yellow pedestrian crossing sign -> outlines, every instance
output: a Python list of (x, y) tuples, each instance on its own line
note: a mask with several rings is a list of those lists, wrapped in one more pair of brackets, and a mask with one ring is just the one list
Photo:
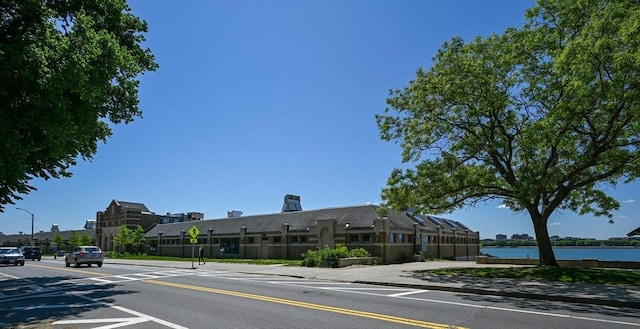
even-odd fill
[(199, 229), (194, 225), (189, 229), (190, 238), (191, 237), (192, 239), (196, 239), (200, 233)]

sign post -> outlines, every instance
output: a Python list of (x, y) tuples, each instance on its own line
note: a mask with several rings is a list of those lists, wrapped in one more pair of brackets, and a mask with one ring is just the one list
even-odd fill
[(188, 230), (190, 237), (191, 237), (190, 242), (192, 245), (192, 269), (195, 269), (194, 262), (194, 251), (195, 245), (197, 242), (198, 241), (197, 238), (200, 233), (199, 229), (194, 225)]

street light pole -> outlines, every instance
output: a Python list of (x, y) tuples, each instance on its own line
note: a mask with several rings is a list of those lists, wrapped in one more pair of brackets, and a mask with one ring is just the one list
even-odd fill
[(31, 232), (30, 245), (33, 246), (34, 225), (34, 213), (33, 213), (26, 209), (22, 208), (15, 208), (18, 210), (22, 210), (28, 212), (31, 216)]

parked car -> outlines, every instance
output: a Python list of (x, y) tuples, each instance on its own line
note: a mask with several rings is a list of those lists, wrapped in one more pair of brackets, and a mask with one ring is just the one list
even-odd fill
[(41, 259), (41, 251), (40, 247), (28, 246), (24, 246), (20, 248), (20, 250), (26, 259), (36, 260), (40, 261)]
[(25, 257), (18, 248), (10, 247), (0, 247), (0, 264), (10, 264), (24, 266), (25, 262)]
[(68, 267), (73, 263), (75, 267), (80, 267), (80, 265), (85, 264), (90, 267), (92, 264), (96, 264), (98, 267), (102, 267), (103, 261), (105, 256), (103, 251), (99, 247), (95, 246), (77, 246), (65, 256), (65, 266)]

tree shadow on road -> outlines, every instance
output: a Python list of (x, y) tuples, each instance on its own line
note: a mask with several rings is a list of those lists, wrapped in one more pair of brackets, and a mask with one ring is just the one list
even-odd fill
[(636, 318), (640, 318), (640, 312), (636, 309), (640, 307), (640, 286), (587, 284), (544, 281), (535, 281), (499, 278), (483, 278), (461, 275), (435, 275), (430, 273), (412, 272), (407, 272), (406, 277), (420, 280), (426, 285), (454, 292), (471, 292), (471, 294), (459, 294), (460, 297), (476, 302), (507, 304), (513, 307), (533, 309), (548, 312), (573, 312), (587, 314), (592, 314), (596, 313), (608, 316), (622, 316)]
[(79, 279), (68, 276), (59, 276), (55, 277), (37, 277), (26, 279), (13, 279), (0, 281), (0, 313), (3, 317), (0, 324), (4, 328), (54, 328), (50, 324), (60, 319), (81, 317), (83, 313), (109, 308), (109, 304), (115, 301), (114, 296), (119, 295), (137, 293), (131, 290), (117, 289), (123, 285), (116, 283), (102, 283), (83, 279)]

